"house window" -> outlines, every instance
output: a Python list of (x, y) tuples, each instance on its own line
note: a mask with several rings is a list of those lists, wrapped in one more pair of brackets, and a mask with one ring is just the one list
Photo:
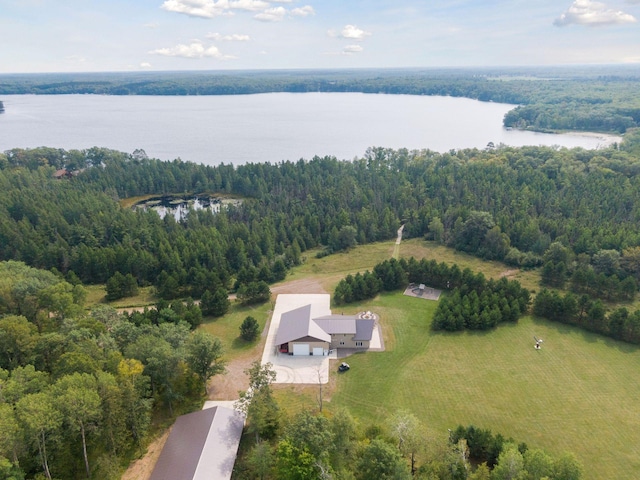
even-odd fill
[(344, 341), (340, 341), (339, 344), (340, 346), (341, 344), (341, 346), (345, 344), (345, 342)]
[(361, 341), (357, 341), (355, 342), (356, 346), (357, 347), (361, 347), (363, 346), (363, 342)]

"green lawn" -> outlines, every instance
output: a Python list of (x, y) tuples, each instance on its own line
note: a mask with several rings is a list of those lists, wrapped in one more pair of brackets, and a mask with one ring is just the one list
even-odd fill
[(258, 322), (260, 326), (260, 332), (263, 332), (267, 320), (270, 316), (273, 306), (271, 302), (254, 306), (242, 306), (236, 302), (232, 302), (229, 312), (222, 317), (215, 319), (206, 316), (203, 323), (200, 327), (220, 339), (224, 348), (224, 358), (229, 361), (249, 355), (257, 355), (258, 359), (262, 355), (261, 336), (254, 341), (248, 342), (240, 338), (240, 325), (247, 316), (253, 316)]
[[(376, 423), (399, 409), (411, 411), (422, 420), (430, 435), (446, 435), (447, 428), (472, 424), (556, 454), (572, 451), (584, 465), (586, 479), (635, 479), (640, 471), (640, 349), (562, 325), (523, 318), (518, 325), (505, 325), (486, 333), (436, 334), (429, 331), (428, 325), (436, 304), (426, 300), (406, 297), (399, 293), (382, 296), (358, 307), (378, 312), (385, 331), (387, 352), (354, 355), (348, 360), (352, 368), (347, 374), (336, 376), (336, 389), (327, 408), (347, 407), (364, 425)], [(541, 351), (534, 350), (533, 335), (545, 340)]]

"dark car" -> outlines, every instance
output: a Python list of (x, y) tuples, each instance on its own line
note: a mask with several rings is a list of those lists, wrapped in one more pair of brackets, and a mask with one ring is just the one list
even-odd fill
[(338, 368), (339, 371), (342, 372), (348, 371), (350, 368), (350, 366), (346, 363), (342, 362)]

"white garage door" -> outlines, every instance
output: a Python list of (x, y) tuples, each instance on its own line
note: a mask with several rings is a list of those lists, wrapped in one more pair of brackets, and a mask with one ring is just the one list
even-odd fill
[(310, 350), (309, 345), (310, 344), (294, 344), (293, 347), (293, 355), (309, 355)]
[(322, 356), (324, 353), (324, 349), (321, 347), (314, 347), (313, 350), (313, 355), (316, 356)]

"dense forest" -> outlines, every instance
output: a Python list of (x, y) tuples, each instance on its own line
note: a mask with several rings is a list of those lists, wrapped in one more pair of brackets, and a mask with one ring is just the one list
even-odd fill
[[(162, 297), (200, 297), (206, 284), (233, 290), (253, 282), (281, 280), (287, 269), (301, 261), (303, 252), (324, 244), (326, 253), (365, 243), (393, 238), (402, 223), (407, 237), (423, 237), (487, 259), (496, 259), (523, 268), (543, 267), (543, 278), (553, 287), (568, 281), (577, 293), (587, 293), (607, 300), (633, 298), (640, 276), (640, 233), (636, 227), (640, 218), (638, 136), (634, 131), (620, 147), (594, 151), (536, 147), (459, 150), (443, 154), (427, 151), (372, 149), (352, 163), (329, 157), (269, 164), (203, 166), (179, 161), (163, 162), (97, 148), (71, 152), (55, 149), (10, 150), (0, 156), (0, 260), (20, 260), (31, 266), (76, 275), (83, 283), (105, 283), (116, 274), (133, 276), (140, 285), (156, 285)], [(176, 222), (170, 215), (162, 219), (154, 212), (122, 208), (117, 201), (131, 196), (207, 192), (244, 197), (243, 204), (229, 207), (219, 214), (193, 210), (184, 221)], [(70, 179), (53, 179), (53, 172), (63, 167), (79, 172)]]
[[(431, 240), (486, 259), (500, 260), (521, 268), (540, 268), (544, 285), (571, 289), (573, 297), (542, 292), (533, 312), (552, 319), (569, 311), (568, 322), (629, 341), (638, 340), (638, 314), (617, 309), (607, 314), (605, 302), (634, 299), (640, 279), (640, 154), (640, 133), (629, 130), (622, 144), (601, 150), (536, 147), (455, 150), (444, 153), (373, 148), (351, 163), (330, 157), (279, 163), (207, 166), (178, 161), (166, 162), (99, 148), (67, 151), (53, 148), (15, 149), (0, 154), (0, 392), (0, 468), (15, 478), (42, 472), (51, 479), (63, 471), (78, 479), (88, 471), (107, 479), (138, 446), (153, 418), (166, 418), (200, 400), (206, 379), (223, 368), (219, 341), (194, 331), (203, 314), (220, 315), (228, 308), (227, 292), (234, 289), (242, 302), (264, 301), (269, 295), (268, 284), (285, 278), (288, 269), (304, 261), (311, 248), (320, 256), (361, 244), (394, 238), (403, 223), (405, 236)], [(393, 289), (406, 281), (440, 278), (439, 286), (458, 277), (460, 305), (469, 304), (468, 316), (449, 301), (442, 310), (442, 329), (473, 328), (516, 319), (528, 306), (528, 292), (516, 291), (506, 305), (491, 300), (517, 284), (484, 281), (481, 276), (431, 262), (405, 260), (381, 263), (367, 278), (353, 276), (355, 288)], [(182, 220), (124, 206), (122, 200), (138, 196), (213, 194), (243, 199), (216, 213), (194, 209)], [(157, 307), (127, 317), (104, 308), (85, 313), (83, 284), (104, 283), (113, 298), (133, 293), (139, 286), (154, 285), (160, 299)], [(398, 454), (383, 437), (366, 434), (372, 449), (355, 450), (348, 462), (340, 455), (307, 465), (314, 471), (319, 465), (351, 469), (377, 454), (398, 461)], [(268, 469), (298, 466), (301, 445), (291, 432), (286, 432), (273, 453), (284, 457)], [(508, 447), (508, 455), (526, 463), (527, 452)], [(442, 451), (462, 453), (458, 441)], [(211, 369), (202, 368), (203, 351), (209, 356)], [(348, 301), (348, 289), (343, 286), (342, 301)], [(423, 472), (432, 474), (424, 459)], [(300, 417), (301, 425), (315, 420)], [(54, 175), (64, 168), (70, 175)], [(201, 308), (190, 299), (202, 299)]]
[(485, 68), (463, 69), (390, 69), (243, 71), (181, 72), (39, 74), (16, 74), (0, 76), (0, 95), (21, 94), (90, 94), (113, 95), (227, 95), (278, 92), (352, 92), (421, 95), (441, 95), (520, 105), (505, 116), (504, 126), (542, 131), (559, 130), (597, 131), (623, 133), (628, 129), (640, 126), (640, 96), (638, 86), (640, 71), (634, 67), (592, 67)]
[(161, 302), (155, 307), (128, 317), (107, 306), (95, 307), (89, 313), (83, 309), (86, 291), (81, 285), (69, 283), (59, 275), (29, 267), (19, 261), (0, 262), (0, 478), (16, 480), (27, 478), (116, 478), (121, 469), (145, 442), (153, 419), (157, 422), (193, 407), (200, 400), (208, 378), (225, 370), (221, 342), (202, 330), (192, 330), (202, 319), (199, 307), (192, 302)]

